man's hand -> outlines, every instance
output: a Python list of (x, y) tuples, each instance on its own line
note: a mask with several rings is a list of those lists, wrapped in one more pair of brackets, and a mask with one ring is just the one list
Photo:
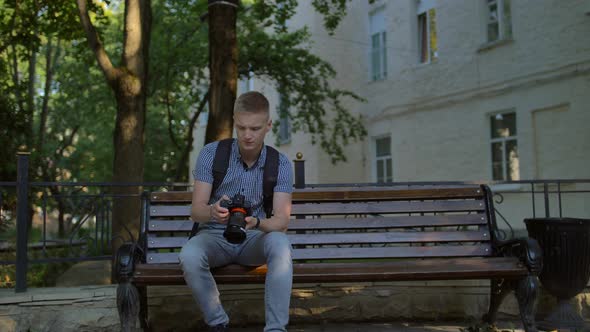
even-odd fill
[(209, 206), (210, 211), (210, 215), (213, 219), (222, 224), (227, 224), (229, 217), (229, 213), (228, 209), (225, 208), (220, 206), (220, 202), (224, 200), (229, 200), (229, 196), (223, 195), (218, 201), (213, 204)]
[(256, 226), (258, 222), (258, 220), (257, 218), (253, 216), (250, 216), (245, 218), (246, 224), (245, 229), (247, 230), (252, 229), (256, 229)]

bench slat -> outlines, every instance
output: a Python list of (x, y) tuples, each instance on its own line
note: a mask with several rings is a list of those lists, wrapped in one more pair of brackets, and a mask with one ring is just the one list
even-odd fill
[(381, 187), (365, 188), (348, 188), (346, 191), (341, 188), (335, 188), (331, 191), (330, 188), (306, 189), (300, 189), (293, 192), (292, 198), (294, 203), (303, 202), (318, 202), (341, 201), (364, 201), (387, 200), (413, 200), (418, 199), (423, 200), (471, 198), (475, 199), (483, 197), (483, 192), (479, 186), (459, 188), (442, 188), (438, 187), (422, 188), (413, 188), (393, 189)]
[[(470, 214), (468, 215), (448, 215), (426, 216), (416, 215), (410, 216), (406, 216), (367, 218), (340, 218), (306, 219), (294, 219), (290, 221), (289, 230), (328, 229), (369, 229), (390, 228), (413, 227), (433, 227), (472, 225), (481, 225), (486, 224), (486, 218), (481, 214)], [(153, 219), (148, 223), (149, 232), (190, 232), (193, 226), (193, 222), (189, 220), (164, 220)]]
[[(293, 264), (293, 282), (336, 282), (359, 281), (396, 281), (419, 280), (481, 279), (487, 279), (495, 277), (512, 278), (518, 278), (528, 274), (526, 267), (522, 266), (516, 258), (510, 257), (471, 257), (467, 258), (439, 259), (424, 259), (378, 262), (317, 263)], [(185, 284), (182, 271), (178, 264), (137, 264), (133, 282), (139, 284), (162, 285)], [(264, 282), (267, 266), (249, 267), (237, 265), (230, 265), (220, 268), (214, 269), (213, 274), (218, 282), (229, 283), (257, 283)]]
[[(414, 242), (418, 243), (437, 242), (477, 242), (490, 240), (489, 232), (485, 231), (449, 231), (427, 232), (410, 232), (360, 233), (311, 234), (287, 234), (292, 245), (313, 245), (350, 244), (405, 243)], [(182, 247), (187, 241), (189, 237), (153, 237), (148, 239), (147, 246), (151, 249), (174, 248)]]
[(474, 200), (461, 200), (457, 201), (428, 201), (424, 202), (412, 201), (388, 202), (390, 201), (378, 202), (354, 203), (337, 203), (305, 204), (293, 205), (292, 214), (303, 215), (331, 215), (354, 214), (375, 214), (398, 213), (421, 213), (444, 212), (452, 212), (483, 211), (485, 207), (482, 201)]
[[(293, 202), (302, 201), (327, 201), (374, 200), (390, 199), (395, 200), (428, 199), (457, 198), (477, 198), (483, 196), (483, 192), (478, 185), (466, 186), (412, 186), (366, 187), (333, 187), (295, 189), (292, 196)], [(150, 195), (150, 200), (155, 203), (186, 203), (191, 201), (192, 197), (192, 192), (182, 191), (173, 191), (169, 192), (155, 192)]]
[[(366, 248), (328, 248), (306, 249), (293, 249), (293, 259), (298, 260), (333, 259), (394, 258), (429, 257), (458, 257), (489, 256), (492, 251), (490, 244), (482, 244), (480, 245), (452, 245), (430, 246), (416, 246), (410, 247), (406, 246), (392, 247)], [(147, 253), (147, 264), (178, 263), (178, 252), (172, 252), (170, 253)]]
[[(428, 201), (424, 202), (410, 201), (391, 202), (387, 201), (380, 202), (350, 203), (294, 204), (292, 210), (292, 214), (297, 215), (331, 215), (354, 214), (371, 214), (394, 213), (422, 213), (445, 212), (466, 212), (470, 211), (475, 212), (485, 210), (485, 204), (480, 200), (458, 200), (456, 201)], [(156, 205), (150, 207), (150, 213), (151, 217), (186, 217), (190, 215), (190, 205)]]
[(492, 250), (490, 245), (485, 244), (479, 245), (466, 245), (416, 246), (383, 247), (379, 248), (328, 248), (306, 249), (294, 249), (293, 258), (303, 260), (326, 259), (350, 259), (389, 258), (433, 257), (461, 257), (484, 256), (489, 256)]

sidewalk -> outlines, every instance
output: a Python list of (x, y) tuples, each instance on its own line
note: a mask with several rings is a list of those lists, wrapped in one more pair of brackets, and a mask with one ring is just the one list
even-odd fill
[[(406, 332), (459, 332), (463, 331), (467, 332), (466, 328), (468, 323), (464, 322), (396, 322), (392, 323), (369, 323), (365, 324), (359, 323), (345, 323), (341, 324), (335, 323), (330, 323), (315, 325), (297, 325), (289, 326), (288, 331), (291, 332), (387, 332), (395, 331)], [(506, 321), (498, 323), (499, 327), (499, 331), (521, 332), (525, 331), (520, 326), (519, 322), (509, 322)], [(262, 325), (242, 328), (231, 328), (231, 332), (258, 332), (262, 331)], [(488, 332), (483, 330), (480, 332)]]

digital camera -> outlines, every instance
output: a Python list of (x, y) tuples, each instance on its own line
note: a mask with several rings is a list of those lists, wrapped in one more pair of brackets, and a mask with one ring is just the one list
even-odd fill
[(240, 194), (235, 194), (230, 200), (222, 200), (219, 205), (229, 210), (229, 221), (223, 234), (227, 241), (234, 244), (242, 243), (246, 237), (246, 232), (245, 228), (246, 224), (245, 218), (252, 215), (251, 204), (247, 201), (246, 201), (244, 196)]

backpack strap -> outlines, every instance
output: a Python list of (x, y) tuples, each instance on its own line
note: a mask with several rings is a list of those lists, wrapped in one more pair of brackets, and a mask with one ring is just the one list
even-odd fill
[(266, 159), (263, 174), (263, 207), (266, 214), (266, 218), (270, 218), (272, 214), (273, 208), (273, 201), (274, 187), (276, 186), (278, 177), (279, 155), (278, 151), (272, 147), (266, 145)]
[[(231, 152), (231, 148), (234, 140), (233, 138), (230, 138), (219, 141), (215, 154), (212, 167), (213, 183), (212, 185), (211, 196), (214, 196), (217, 190), (223, 181), (228, 169), (229, 165), (229, 161)], [(190, 234), (189, 239), (196, 235), (198, 231), (198, 223), (194, 223), (193, 227)]]
[(212, 167), (213, 181), (211, 195), (214, 196), (217, 190), (223, 181), (228, 169), (229, 165), (229, 161), (231, 152), (231, 148), (234, 140), (233, 138), (230, 138), (219, 141), (216, 151)]

